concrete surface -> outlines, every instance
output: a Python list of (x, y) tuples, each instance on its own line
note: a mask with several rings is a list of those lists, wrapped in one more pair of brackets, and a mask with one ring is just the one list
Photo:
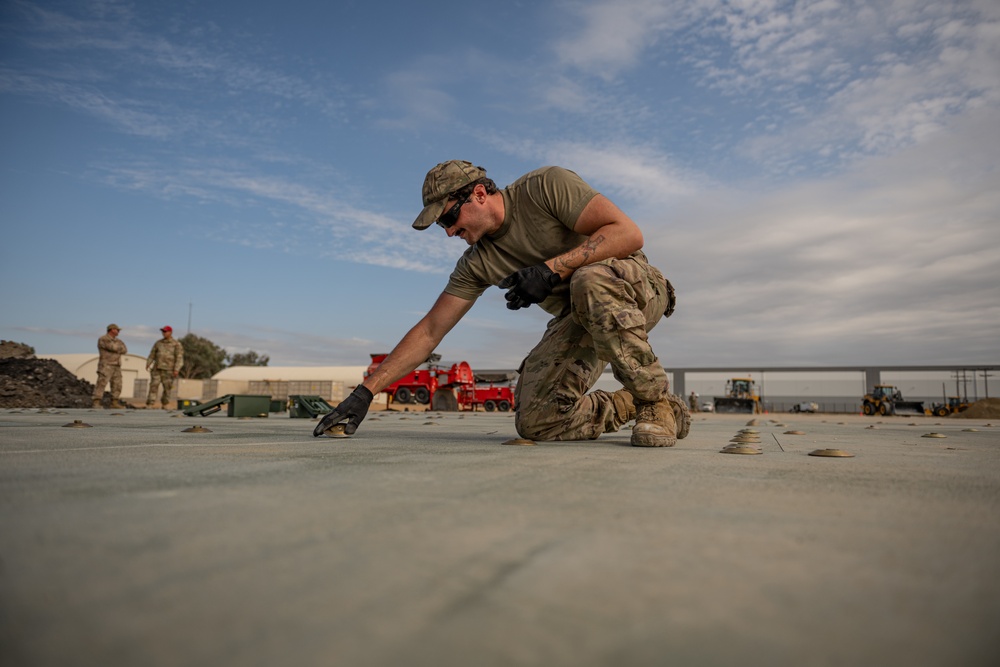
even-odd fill
[[(253, 420), (146, 412), (3, 410), (0, 414), (0, 657), (1, 665), (871, 665), (996, 665), (1000, 654), (1000, 425), (971, 420), (828, 415), (758, 416), (763, 455), (744, 456), (719, 453), (750, 416), (698, 414), (690, 437), (669, 450), (630, 448), (627, 430), (592, 442), (503, 446), (514, 434), (512, 415), (374, 412), (353, 439), (312, 439), (313, 421), (279, 415)], [(830, 447), (848, 450), (855, 458), (811, 458), (809, 451)], [(77, 418), (93, 428), (64, 428)], [(213, 433), (184, 433), (197, 424)]]

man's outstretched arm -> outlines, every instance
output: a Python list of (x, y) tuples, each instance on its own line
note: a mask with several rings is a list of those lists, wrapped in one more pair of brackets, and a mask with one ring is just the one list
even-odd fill
[(463, 299), (443, 292), (430, 310), (401, 340), (392, 351), (350, 396), (323, 418), (314, 430), (314, 436), (319, 436), (334, 425), (346, 420), (348, 423), (344, 431), (348, 435), (353, 434), (366, 415), (373, 396), (413, 370), (427, 359), (448, 332), (457, 324), (473, 305), (474, 301)]

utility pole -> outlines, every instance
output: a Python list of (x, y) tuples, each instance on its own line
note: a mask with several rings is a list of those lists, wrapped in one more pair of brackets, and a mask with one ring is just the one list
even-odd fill
[(988, 377), (992, 377), (992, 375), (988, 373), (988, 369), (983, 369), (983, 373), (985, 389), (985, 398), (989, 399), (988, 384)]
[(965, 372), (964, 370), (954, 370), (953, 373), (955, 380), (956, 391), (955, 392), (957, 397), (962, 398), (962, 392), (961, 385), (964, 380)]
[(192, 310), (193, 304), (189, 300), (189, 311), (187, 329), (187, 334), (191, 334), (191, 326)]

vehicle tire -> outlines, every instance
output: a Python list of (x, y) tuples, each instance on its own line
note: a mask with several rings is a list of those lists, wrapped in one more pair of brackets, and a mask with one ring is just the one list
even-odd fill
[(404, 387), (399, 387), (396, 391), (394, 395), (394, 400), (399, 403), (410, 403), (412, 398), (412, 393), (408, 388)]
[(948, 416), (949, 412), (948, 408), (942, 406), (936, 410), (935, 415), (939, 417), (944, 417)]
[(797, 413), (800, 412), (800, 406), (797, 404), (793, 406), (792, 411), (793, 412)]
[(879, 407), (878, 413), (882, 416), (887, 416), (893, 413), (890, 405), (886, 403), (882, 403)]
[(429, 403), (430, 399), (430, 393), (428, 389), (424, 387), (420, 387), (415, 390), (414, 394), (414, 398), (417, 403), (425, 405)]
[(863, 406), (863, 414), (867, 416), (873, 416), (876, 411), (874, 405), (866, 402)]
[(492, 400), (488, 400), (484, 402), (484, 409), (488, 412), (492, 412), (497, 409), (496, 403)]
[(499, 410), (503, 412), (507, 412), (511, 410), (511, 404), (505, 400), (500, 400), (497, 406)]

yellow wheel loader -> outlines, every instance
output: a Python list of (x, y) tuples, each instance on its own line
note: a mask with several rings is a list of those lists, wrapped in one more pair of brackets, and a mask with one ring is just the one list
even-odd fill
[(901, 393), (894, 385), (876, 385), (870, 393), (864, 396), (862, 410), (865, 415), (872, 416), (877, 414), (882, 416), (899, 415), (921, 415), (925, 414), (922, 401), (908, 401), (904, 400)]
[(762, 412), (762, 406), (760, 397), (756, 392), (754, 379), (749, 378), (733, 378), (727, 381), (725, 397), (714, 397), (714, 409), (716, 413), (737, 413), (758, 414)]
[(963, 400), (957, 396), (947, 397), (947, 403), (934, 404), (927, 412), (935, 416), (943, 417), (947, 416), (965, 411), (969, 406), (967, 400)]

